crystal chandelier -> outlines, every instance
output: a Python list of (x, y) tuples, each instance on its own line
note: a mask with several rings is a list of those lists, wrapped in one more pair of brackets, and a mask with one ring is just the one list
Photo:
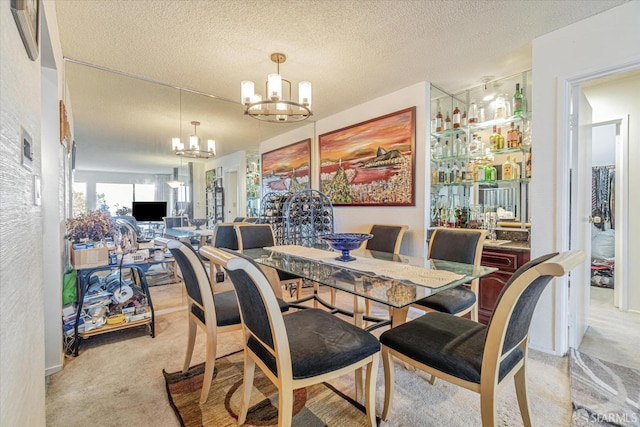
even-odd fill
[[(312, 115), (311, 106), (311, 83), (307, 81), (301, 81), (298, 86), (298, 102), (292, 101), (291, 87), (292, 85), (290, 81), (282, 78), (279, 69), (280, 64), (286, 62), (286, 55), (282, 53), (273, 53), (270, 57), (272, 62), (277, 63), (277, 73), (268, 74), (265, 86), (266, 90), (266, 96), (264, 100), (260, 94), (256, 94), (254, 90), (254, 82), (246, 80), (241, 82), (241, 101), (245, 108), (245, 114), (262, 121), (281, 123), (286, 122), (296, 122), (305, 120)], [(288, 98), (283, 93), (283, 82), (288, 85)]]
[(200, 148), (200, 139), (197, 135), (197, 127), (201, 123), (197, 121), (193, 121), (189, 122), (194, 126), (194, 134), (189, 137), (189, 145), (187, 149), (180, 138), (172, 138), (172, 147), (175, 154), (192, 158), (210, 158), (216, 155), (215, 140), (211, 139), (207, 140), (207, 149), (205, 150)]

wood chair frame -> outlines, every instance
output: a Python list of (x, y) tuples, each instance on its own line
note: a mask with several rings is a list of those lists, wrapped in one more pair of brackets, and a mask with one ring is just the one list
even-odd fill
[[(397, 255), (399, 252), (403, 237), (408, 227), (407, 225), (387, 224), (372, 224), (369, 230), (369, 234), (373, 234), (375, 227), (389, 227), (398, 228), (399, 230), (391, 252), (389, 252)], [(367, 299), (365, 301), (365, 314), (370, 317), (371, 311), (371, 300)], [(335, 306), (336, 294), (336, 289), (331, 288), (330, 293), (330, 297), (331, 305)], [(368, 247), (370, 240), (365, 243), (365, 249), (368, 249)], [(391, 309), (390, 312), (391, 315)]]
[[(199, 402), (204, 404), (208, 398), (215, 366), (218, 333), (222, 333), (242, 329), (242, 323), (220, 327), (217, 326), (216, 313), (213, 294), (205, 268), (197, 254), (183, 243), (177, 240), (167, 241), (167, 247), (171, 250), (178, 250), (184, 255), (194, 270), (203, 302), (201, 305), (187, 294), (188, 334), (187, 348), (182, 372), (186, 373), (189, 368), (195, 345), (197, 326), (206, 332), (206, 349), (204, 377)], [(192, 311), (193, 305), (204, 311), (205, 321), (204, 324)]]
[[(487, 427), (496, 425), (496, 408), (497, 394), (512, 377), (514, 379), (518, 403), (524, 424), (528, 427), (532, 425), (526, 385), (526, 365), (529, 333), (517, 344), (503, 353), (503, 347), (510, 318), (518, 300), (529, 285), (536, 279), (542, 276), (552, 276), (559, 277), (566, 274), (586, 258), (581, 251), (570, 251), (562, 253), (523, 272), (503, 293), (489, 323), (485, 341), (481, 369), (480, 384), (464, 380), (421, 363), (382, 344), (382, 354), (385, 377), (385, 395), (382, 419), (386, 421), (390, 412), (394, 390), (394, 369), (392, 355), (402, 361), (432, 375), (480, 394), (482, 426)], [(501, 362), (517, 348), (521, 349), (523, 358), (499, 381), (499, 370)]]
[[(267, 310), (271, 330), (273, 335), (274, 349), (267, 345), (247, 327), (243, 327), (245, 338), (244, 361), (244, 377), (241, 406), (238, 418), (238, 426), (245, 423), (253, 385), (256, 364), (278, 389), (278, 426), (290, 426), (292, 421), (294, 397), (294, 390), (327, 381), (356, 370), (357, 379), (362, 368), (366, 366), (365, 403), (367, 417), (370, 426), (376, 426), (375, 405), (375, 386), (379, 360), (379, 352), (341, 369), (316, 376), (302, 379), (293, 379), (292, 362), (288, 339), (283, 317), (278, 307), (276, 297), (268, 280), (263, 271), (243, 258), (235, 257), (230, 253), (211, 247), (206, 247), (207, 256), (215, 263), (229, 270), (244, 270), (256, 285)], [(259, 357), (246, 344), (251, 336), (275, 357), (278, 375), (274, 374)]]
[[(271, 267), (261, 265), (260, 267), (268, 278), (273, 283), (278, 283), (281, 287), (289, 285), (295, 285), (297, 295), (296, 299), (300, 299), (302, 285), (303, 281), (301, 277), (283, 280), (280, 280), (277, 270)], [(276, 245), (275, 235), (272, 228), (269, 224), (243, 223), (235, 223), (239, 250), (241, 253), (245, 247), (242, 237), (243, 230), (249, 230), (251, 229), (245, 227), (267, 227), (271, 230), (272, 242), (272, 246)], [(278, 298), (282, 298), (282, 289), (276, 292)], [(251, 249), (253, 248), (246, 248)]]
[[(457, 313), (451, 313), (457, 316), (463, 316), (470, 313), (471, 320), (478, 322), (478, 307), (479, 285), (480, 278), (476, 278), (470, 282), (470, 290), (475, 294), (476, 300), (475, 304)], [(482, 257), (483, 245), (487, 234), (486, 230), (474, 229), (463, 229), (461, 228), (454, 231), (462, 233), (480, 234), (475, 250), (474, 260), (473, 265), (480, 266)], [(431, 252), (433, 247), (432, 243), (440, 229), (435, 229), (431, 236), (427, 254), (428, 259), (432, 259)], [(417, 304), (412, 304), (412, 307), (428, 312), (437, 310)]]

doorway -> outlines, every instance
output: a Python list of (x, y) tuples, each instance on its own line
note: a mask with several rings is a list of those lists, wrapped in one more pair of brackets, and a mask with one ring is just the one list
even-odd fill
[[(609, 298), (611, 309), (626, 311), (628, 307), (628, 288), (630, 284), (627, 276), (629, 235), (628, 230), (628, 214), (630, 204), (636, 203), (628, 184), (629, 180), (629, 115), (640, 114), (640, 106), (630, 98), (640, 83), (640, 69), (635, 69), (595, 78), (571, 82), (573, 119), (571, 132), (572, 148), (572, 208), (570, 234), (571, 248), (584, 250), (589, 261), (584, 270), (571, 275), (569, 341), (571, 347), (578, 348), (587, 329), (591, 324), (590, 319), (596, 319), (602, 313), (589, 313), (589, 306), (602, 308), (602, 298)], [(592, 294), (597, 301), (591, 301), (593, 284), (597, 284), (599, 289)], [(600, 289), (610, 289), (603, 293)]]

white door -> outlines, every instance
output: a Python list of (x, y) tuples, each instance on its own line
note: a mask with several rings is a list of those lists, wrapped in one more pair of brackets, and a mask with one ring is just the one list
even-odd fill
[[(590, 221), (591, 209), (592, 129), (591, 130), (592, 112), (591, 106), (582, 91), (579, 85), (575, 84), (572, 89), (571, 151), (572, 155), (571, 180), (571, 217), (570, 249), (582, 249), (590, 260), (591, 248), (591, 225)], [(588, 315), (590, 295), (590, 262), (585, 262), (571, 272), (569, 282), (569, 297), (570, 311), (569, 334), (569, 345), (574, 348), (578, 348), (588, 326)]]
[(238, 215), (238, 174), (237, 170), (229, 170), (226, 175), (225, 180), (225, 194), (226, 192), (225, 201), (225, 207), (226, 211), (225, 217), (225, 221), (233, 221)]

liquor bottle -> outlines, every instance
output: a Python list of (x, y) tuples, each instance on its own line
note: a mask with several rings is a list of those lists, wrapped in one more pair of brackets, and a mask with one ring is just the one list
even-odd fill
[(516, 82), (516, 89), (513, 98), (513, 114), (516, 115), (520, 115), (523, 113), (522, 104), (523, 96), (520, 90), (520, 84)]
[(473, 161), (468, 161), (467, 166), (466, 181), (472, 181), (476, 180), (475, 171), (475, 162)]
[(459, 134), (456, 134), (456, 137), (453, 143), (452, 150), (452, 156), (457, 157), (461, 155), (463, 150), (462, 146), (462, 142), (459, 136)]
[(469, 148), (469, 144), (466, 136), (465, 136), (460, 149), (460, 156), (468, 156), (470, 151)]
[(525, 92), (524, 87), (521, 87), (520, 90), (522, 97), (521, 104), (522, 110), (522, 114), (526, 113), (529, 111), (528, 108), (528, 100), (525, 94)]
[(447, 163), (445, 166), (444, 171), (444, 175), (445, 175), (444, 179), (445, 179), (444, 183), (447, 184), (451, 183), (451, 174), (450, 176), (451, 171), (451, 167), (450, 163)]
[(523, 134), (520, 129), (520, 125), (519, 124), (516, 128), (516, 145), (517, 147), (521, 147), (523, 144)]
[(436, 124), (435, 131), (438, 132), (442, 132), (443, 130), (444, 123), (443, 122), (443, 117), (440, 108), (440, 104), (438, 100), (437, 105)]
[(468, 124), (467, 113), (466, 109), (465, 109), (462, 114), (461, 119), (461, 126), (467, 126)]
[(460, 167), (460, 182), (464, 182), (467, 181), (467, 170), (464, 162), (461, 162)]
[(486, 169), (485, 174), (485, 178), (488, 182), (489, 181), (493, 182), (497, 180), (497, 170), (493, 164), (490, 164)]
[(478, 109), (476, 104), (475, 101), (472, 101), (469, 110), (468, 124), (478, 123)]
[(491, 151), (496, 151), (497, 149), (497, 143), (496, 139), (497, 135), (497, 126), (495, 125), (493, 125), (493, 130), (491, 135), (490, 136), (489, 140), (489, 144)]
[(477, 178), (474, 180), (480, 182), (484, 182), (486, 178), (486, 166), (481, 164), (477, 166)]
[(438, 183), (440, 184), (444, 184), (445, 182), (445, 171), (444, 167), (443, 162), (440, 162), (438, 170)]
[(432, 166), (431, 169), (431, 184), (433, 185), (437, 185), (438, 183), (438, 170), (437, 168)]
[(507, 146), (508, 148), (512, 148), (517, 146), (517, 135), (515, 132), (514, 122), (511, 122), (509, 130), (507, 132)]
[(452, 123), (449, 112), (447, 110), (447, 114), (444, 121), (444, 130), (451, 130), (452, 128)]
[(478, 154), (483, 155), (487, 154), (486, 153), (486, 148), (485, 144), (482, 140), (481, 136), (478, 135), (477, 138)]
[(452, 148), (447, 139), (445, 142), (445, 144), (443, 150), (443, 157), (448, 158), (452, 156)]
[(505, 100), (505, 98), (503, 94), (501, 94), (496, 97), (495, 104), (494, 119), (501, 119), (506, 117), (507, 115), (507, 110)]
[(456, 106), (453, 112), (452, 121), (452, 125), (454, 129), (456, 129), (460, 127), (461, 119), (461, 114), (459, 109), (458, 106)]
[(476, 134), (473, 134), (472, 139), (469, 145), (469, 153), (474, 155), (478, 153), (477, 136)]
[(505, 147), (505, 140), (501, 133), (501, 128), (498, 128), (497, 130), (496, 143), (496, 149), (499, 150), (503, 150)]
[(516, 180), (520, 179), (522, 177), (521, 172), (521, 168), (520, 163), (516, 162), (516, 159), (514, 155), (511, 162), (513, 171), (513, 179)]
[(478, 108), (478, 120), (479, 122), (483, 122), (486, 120), (485, 113), (485, 108), (483, 104), (480, 104)]
[(513, 172), (513, 166), (510, 159), (510, 156), (507, 156), (505, 161), (502, 166), (502, 179), (505, 180), (512, 180), (514, 179)]
[(461, 181), (460, 174), (460, 170), (458, 166), (457, 161), (454, 160), (452, 169), (451, 173), (452, 179), (451, 181), (454, 183), (458, 183)]
[(443, 149), (440, 138), (438, 136), (437, 141), (434, 147), (434, 159), (439, 159), (443, 157)]
[(527, 178), (531, 178), (532, 176), (532, 159), (531, 152), (530, 150), (527, 154), (525, 164), (525, 177)]

